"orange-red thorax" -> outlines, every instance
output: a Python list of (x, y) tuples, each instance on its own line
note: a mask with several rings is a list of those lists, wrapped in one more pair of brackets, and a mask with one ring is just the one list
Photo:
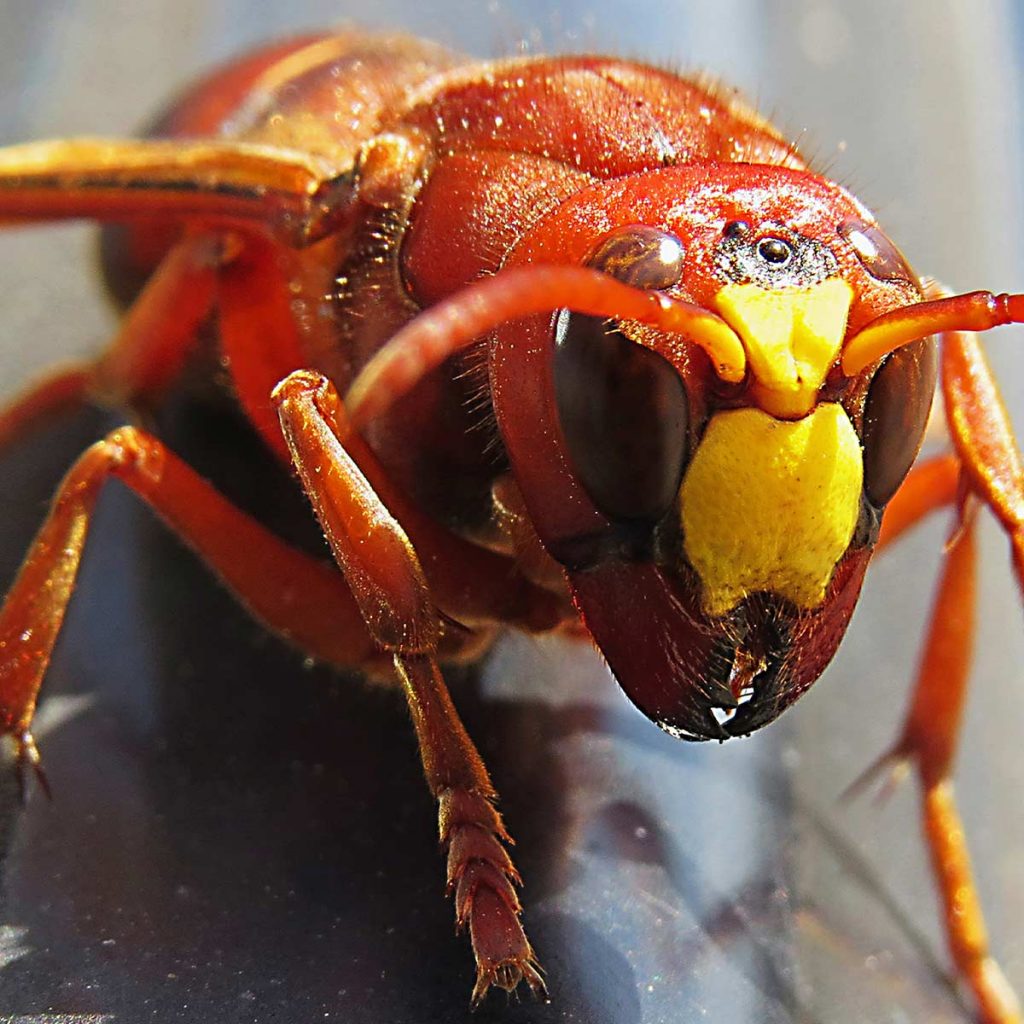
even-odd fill
[[(279, 45), (242, 59), (205, 79), (159, 120), (155, 131), (169, 136), (226, 133), (256, 142), (301, 148), (317, 156), (332, 173), (351, 177), (352, 202), (334, 237), (299, 255), (281, 252), (276, 257), (292, 282), (298, 356), (286, 360), (325, 371), (341, 389), (381, 344), (418, 310), (505, 263), (511, 250), (538, 220), (591, 183), (702, 160), (768, 162), (801, 166), (799, 157), (774, 129), (728, 91), (635, 63), (596, 57), (540, 58), (480, 64), (465, 63), (435, 46), (406, 38), (369, 38), (355, 33)], [(488, 440), (464, 406), (479, 384), (454, 380), (452, 368), (428, 381), (404, 403), (400, 415), (374, 427), (370, 436), (396, 478), (449, 522), (458, 522), (468, 505), (485, 506), (493, 458), (479, 450)], [(369, 182), (366, 155), (380, 135), (397, 135), (419, 148), (421, 163), (410, 175)], [(157, 257), (167, 238), (155, 229), (134, 232), (107, 261), (119, 263), (114, 276), (137, 278)], [(242, 394), (243, 402), (255, 409), (264, 397)], [(451, 481), (470, 481), (477, 500)], [(281, 375), (299, 367), (281, 362)], [(137, 258), (125, 267), (124, 249)]]

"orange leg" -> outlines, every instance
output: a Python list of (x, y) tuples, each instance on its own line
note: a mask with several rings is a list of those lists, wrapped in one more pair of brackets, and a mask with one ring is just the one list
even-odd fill
[(989, 366), (975, 335), (955, 333), (944, 336), (942, 369), (945, 409), (951, 437), (971, 489), (994, 513), (1010, 539), (1013, 562), (1020, 586), (1024, 593), (1024, 469), (1008, 416)]
[(885, 511), (876, 550), (882, 550), (891, 544), (930, 513), (953, 505), (959, 493), (960, 463), (955, 455), (945, 454), (923, 461), (914, 467)]
[(1024, 543), (1024, 501), (1019, 456), (995, 383), (973, 335), (950, 334), (943, 338), (943, 388), (948, 423), (956, 454), (940, 457), (915, 468), (887, 510), (880, 543), (887, 544), (934, 509), (958, 504), (958, 520), (949, 543), (910, 705), (896, 744), (867, 775), (880, 768), (891, 768), (894, 779), (912, 764), (920, 781), (924, 831), (939, 892), (950, 953), (958, 973), (971, 989), (984, 1024), (1018, 1024), (1022, 1019), (1019, 1002), (991, 953), (951, 779), (964, 706), (975, 626), (976, 557), (973, 503), (978, 500), (991, 508), (1009, 535), (1019, 578), (1022, 574)]
[(437, 647), (445, 624), (436, 610), (419, 559), (404, 529), (387, 509), (344, 445), (349, 433), (341, 400), (328, 381), (316, 374), (300, 371), (289, 376), (275, 391), (283, 432), (302, 482), (375, 642), (393, 654), (416, 730), (428, 786), (439, 805), (439, 832), (448, 854), (448, 887), (455, 897), (457, 925), (468, 926), (478, 971), (472, 999), (478, 1003), (492, 984), (511, 991), (524, 979), (537, 994), (545, 992), (536, 959), (519, 920), (521, 907), (514, 887), (520, 879), (503, 845), (511, 841), (494, 806), (496, 795), (485, 767), (456, 713), (437, 664)]
[(379, 662), (380, 656), (347, 586), (335, 568), (292, 549), (259, 524), (235, 508), (156, 439), (135, 427), (124, 427), (91, 446), (75, 463), (58, 489), (50, 511), (0, 612), (0, 733), (14, 737), (20, 768), (27, 763), (39, 771), (39, 757), (30, 730), (39, 690), (72, 593), (96, 497), (105, 480), (116, 477), (146, 501), (213, 570), (257, 619), (314, 657), (349, 666)]
[(1005, 1024), (1021, 1021), (1018, 1001), (990, 952), (984, 919), (973, 878), (964, 831), (956, 805), (951, 775), (965, 700), (974, 629), (976, 560), (974, 523), (970, 521), (960, 529), (948, 550), (910, 708), (894, 750), (895, 757), (913, 760), (919, 777), (925, 833), (942, 905), (944, 922), (951, 955), (959, 973), (974, 994), (985, 1022)]
[(924, 828), (940, 898), (949, 948), (958, 972), (970, 987), (986, 1024), (1010, 1024), (1021, 1020), (1018, 1001), (989, 950), (984, 920), (972, 873), (964, 831), (956, 805), (951, 775), (964, 707), (975, 624), (974, 618), (976, 562), (974, 517), (969, 515), (949, 544), (911, 702), (900, 736), (883, 762), (898, 771), (905, 765), (914, 764), (920, 782)]
[(52, 370), (16, 397), (0, 414), (0, 450), (22, 435), (89, 400), (113, 407), (141, 407), (155, 404), (177, 377), (195, 341), (199, 327), (213, 308), (214, 285), (222, 257), (222, 242), (212, 235), (185, 238), (168, 252), (136, 300), (110, 345), (94, 362), (68, 366)]
[(115, 337), (93, 366), (90, 394), (110, 407), (153, 406), (177, 379), (196, 341), (199, 329), (213, 309), (215, 283), (226, 258), (225, 249), (233, 244), (216, 235), (201, 234), (185, 237), (165, 255), (126, 314)]

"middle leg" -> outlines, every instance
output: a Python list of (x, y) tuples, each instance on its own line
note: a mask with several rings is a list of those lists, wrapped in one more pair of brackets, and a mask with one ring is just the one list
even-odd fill
[(0, 451), (22, 435), (68, 411), (78, 408), (89, 401), (112, 408), (138, 410), (155, 406), (178, 377), (194, 345), (201, 325), (213, 308), (215, 281), (223, 260), (224, 241), (217, 235), (201, 234), (184, 237), (168, 251), (129, 310), (111, 344), (93, 361), (53, 368), (0, 410)]
[(347, 585), (332, 566), (295, 550), (232, 505), (153, 436), (133, 427), (123, 427), (92, 446), (75, 463), (56, 492), (52, 507), (0, 609), (0, 734), (14, 738), (20, 764), (39, 768), (39, 758), (30, 729), (40, 688), (73, 591), (96, 499), (107, 480), (117, 478), (146, 502), (208, 564), (256, 618), (309, 654), (340, 665), (378, 667), (382, 657), (365, 626)]

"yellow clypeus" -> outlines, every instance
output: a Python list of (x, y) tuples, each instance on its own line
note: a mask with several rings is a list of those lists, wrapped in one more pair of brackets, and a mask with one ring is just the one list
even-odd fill
[(681, 490), (681, 515), (686, 556), (703, 583), (702, 604), (708, 615), (724, 615), (749, 593), (768, 590), (807, 610), (821, 603), (834, 568), (850, 543), (859, 515), (863, 470), (861, 448), (855, 431), (842, 406), (825, 402), (801, 420), (781, 421), (756, 408), (718, 412), (711, 420), (687, 472)]
[(752, 393), (756, 405), (781, 418), (804, 417), (814, 408), (819, 390), (838, 355), (846, 332), (847, 318), (853, 295), (852, 287), (842, 278), (831, 278), (810, 287), (767, 290), (751, 283), (726, 285), (715, 297), (716, 308), (742, 340), (752, 376)]

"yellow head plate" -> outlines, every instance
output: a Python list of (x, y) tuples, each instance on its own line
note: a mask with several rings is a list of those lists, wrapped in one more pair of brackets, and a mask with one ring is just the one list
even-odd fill
[(804, 609), (821, 603), (836, 564), (849, 545), (859, 516), (863, 472), (861, 448), (855, 431), (842, 406), (825, 402), (802, 420), (781, 421), (758, 409), (749, 408), (718, 412), (711, 420), (685, 476), (681, 491), (681, 512), (685, 553), (703, 583), (703, 607), (710, 616), (726, 614), (751, 592), (772, 591)]
[(739, 335), (746, 351), (754, 381), (754, 396), (760, 407), (780, 418), (794, 418), (805, 415), (814, 407), (817, 393), (837, 357), (845, 335), (847, 318), (853, 294), (851, 286), (842, 278), (831, 278), (811, 287), (767, 290), (755, 284), (730, 284), (721, 289), (715, 297), (715, 305), (722, 316)]

